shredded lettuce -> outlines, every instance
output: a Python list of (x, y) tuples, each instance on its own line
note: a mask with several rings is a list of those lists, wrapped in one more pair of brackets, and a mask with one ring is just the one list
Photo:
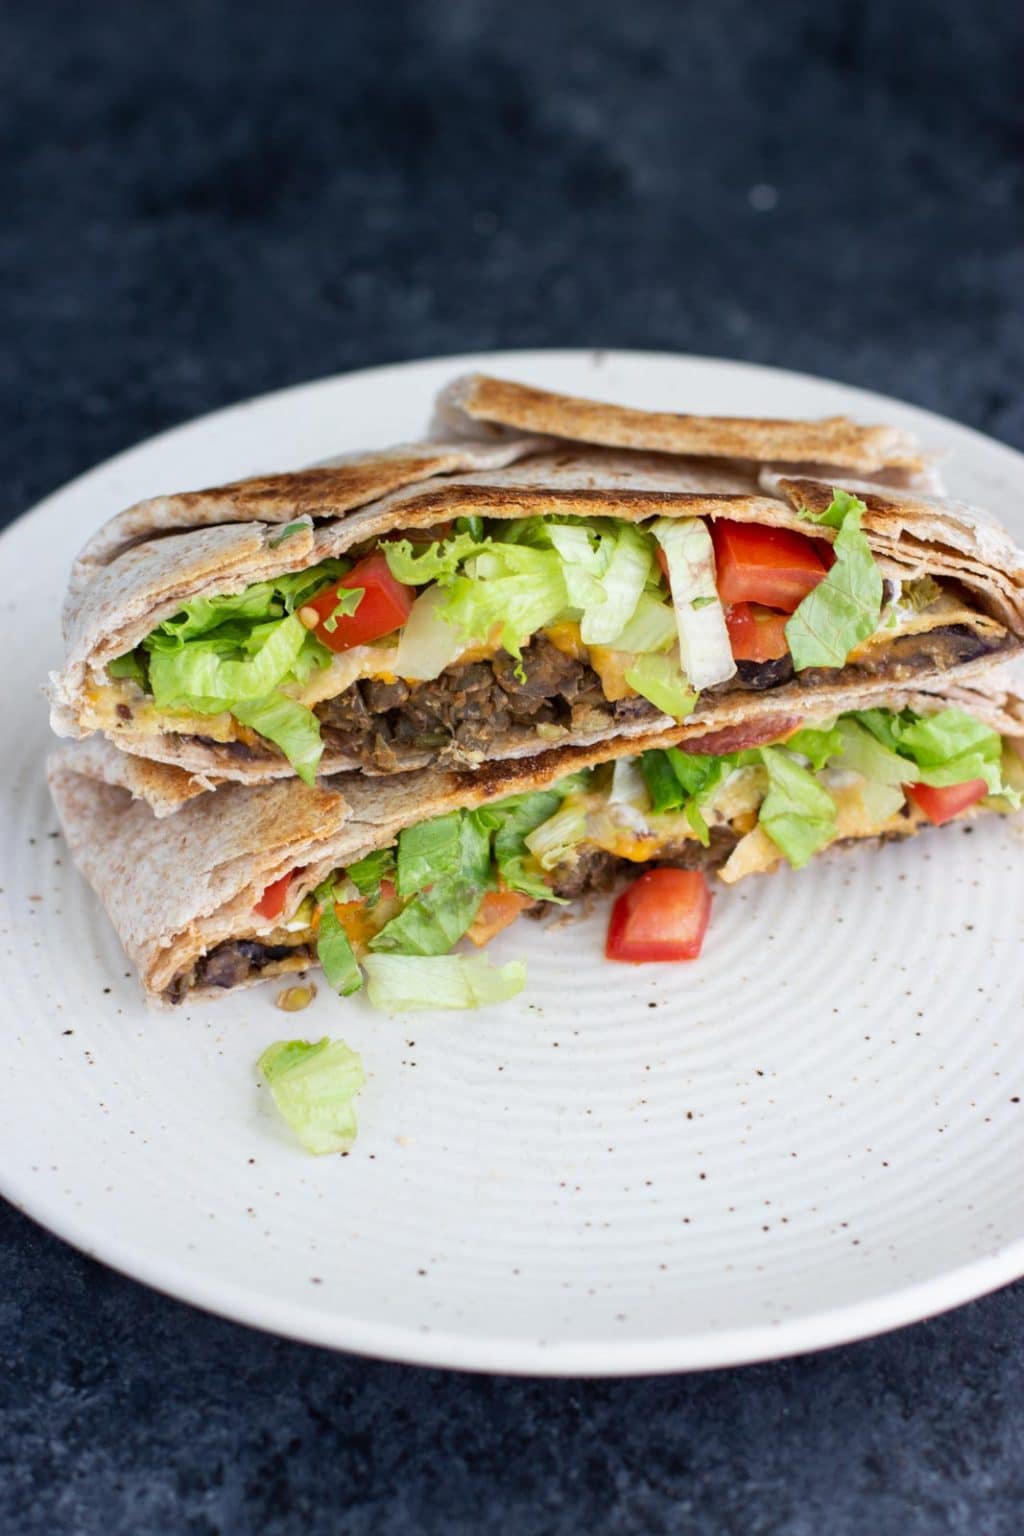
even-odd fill
[(317, 932), (317, 957), (329, 985), (341, 995), (346, 996), (358, 991), (362, 985), (362, 977), (347, 935), (339, 921), (335, 909), (335, 892), (333, 879), (328, 879), (319, 886), (314, 894), (320, 906), (320, 920)]
[(400, 582), (407, 585), (422, 585), (429, 582), (440, 582), (446, 585), (453, 579), (459, 566), (471, 555), (479, 553), (482, 547), (489, 546), (491, 541), (482, 539), (482, 526), (480, 538), (474, 531), (467, 529), (440, 541), (424, 544), (416, 544), (408, 540), (391, 541), (381, 545), (391, 574)]
[(408, 898), (445, 879), (457, 876), (468, 884), (476, 884), (483, 890), (490, 882), (490, 844), (489, 831), (478, 813), (457, 810), (403, 829), (399, 836), (397, 859), (397, 890), (401, 898)]
[(307, 1150), (316, 1154), (347, 1152), (356, 1138), (357, 1124), (353, 1101), (366, 1082), (360, 1056), (342, 1041), (324, 1038), (314, 1043), (298, 1040), (274, 1042), (261, 1054), (257, 1065), (281, 1114)]
[(699, 518), (660, 519), (651, 524), (651, 531), (664, 552), (677, 624), (682, 669), (694, 690), (702, 690), (733, 677), (736, 671), (722, 605), (717, 594), (713, 547), (710, 533), (705, 522)]
[[(319, 725), (313, 713), (279, 691), (290, 683), (305, 683), (312, 671), (329, 663), (330, 653), (294, 615), (304, 603), (347, 573), (350, 562), (331, 558), (310, 568), (253, 584), (240, 593), (195, 597), (174, 615), (162, 622), (130, 657), (118, 658), (110, 667), (111, 676), (131, 676), (151, 693), (159, 709), (206, 714), (226, 712), (279, 746), (301, 777), (311, 783), (322, 752)], [(338, 599), (341, 612), (359, 605), (359, 588)]]
[(348, 866), (345, 872), (348, 879), (352, 881), (358, 892), (370, 908), (374, 907), (380, 898), (382, 881), (394, 878), (396, 866), (394, 849), (387, 848), (374, 851), (355, 863)]
[[(887, 775), (883, 782), (919, 782), (935, 787), (945, 787), (983, 778), (991, 795), (1004, 795), (1013, 807), (1019, 804), (1019, 795), (1004, 781), (1002, 765), (1003, 743), (998, 733), (964, 711), (951, 708), (923, 717), (908, 709), (898, 713), (879, 709), (857, 712), (852, 718), (886, 755)], [(858, 749), (866, 756), (863, 742)], [(876, 755), (874, 761), (880, 765), (882, 760)], [(882, 777), (879, 770), (872, 777)]]
[(532, 792), (506, 800), (493, 807), (484, 807), (476, 814), (494, 828), (493, 846), (495, 862), (506, 887), (539, 900), (560, 901), (536, 872), (527, 843), (528, 836), (544, 824), (556, 813), (566, 795), (568, 780), (549, 790)]
[(300, 778), (312, 786), (323, 751), (319, 722), (309, 708), (282, 694), (271, 694), (267, 698), (249, 703), (235, 703), (231, 710), (236, 719), (279, 747)]
[(524, 840), (526, 846), (542, 868), (547, 871), (564, 862), (576, 846), (584, 839), (586, 832), (586, 814), (582, 805), (570, 797), (555, 814), (536, 827)]
[(618, 634), (614, 637), (610, 648), (626, 653), (641, 654), (667, 651), (673, 647), (677, 639), (677, 623), (672, 605), (646, 589), (641, 595), (632, 616)]
[(820, 583), (804, 598), (784, 628), (796, 671), (811, 667), (842, 668), (850, 652), (878, 629), (883, 599), (883, 580), (861, 527), (865, 503), (843, 491), (835, 490), (829, 507), (819, 514), (804, 513), (809, 520), (839, 528), (833, 547), (836, 562)]
[(684, 675), (674, 654), (646, 654), (638, 656), (624, 674), (625, 682), (666, 714), (680, 720), (691, 714), (697, 703), (697, 695)]
[(604, 601), (598, 609), (584, 614), (580, 624), (584, 644), (611, 644), (632, 619), (650, 574), (653, 558), (650, 538), (632, 525), (625, 523), (620, 526), (609, 565), (603, 579)]
[(836, 806), (834, 800), (809, 771), (799, 765), (789, 753), (777, 747), (762, 747), (759, 754), (769, 776), (769, 791), (760, 809), (758, 822), (795, 869), (802, 867), (814, 853), (834, 839), (836, 828)]
[(785, 740), (785, 749), (808, 758), (814, 772), (820, 771), (832, 758), (842, 752), (844, 743), (837, 721), (828, 724), (822, 723), (816, 726), (803, 727)]
[(522, 961), (514, 960), (496, 968), (482, 955), (441, 955), (428, 958), (395, 954), (372, 954), (364, 961), (368, 983), (368, 999), (375, 1006), (395, 1013), (423, 1009), (470, 1009), (502, 1002), (516, 996), (525, 985), (526, 969)]
[(448, 599), (447, 590), (439, 584), (427, 588), (415, 601), (399, 636), (395, 670), (399, 677), (409, 680), (428, 681), (440, 676), (465, 648), (465, 641), (456, 628), (441, 616)]
[(478, 551), (466, 564), (464, 571), (451, 581), (446, 602), (437, 612), (467, 643), (488, 641), (494, 628), (499, 628), (501, 644), (512, 655), (521, 660), (522, 649), (537, 631), (554, 622), (569, 606), (562, 561), (554, 548), (545, 550), (505, 542), (475, 547)]

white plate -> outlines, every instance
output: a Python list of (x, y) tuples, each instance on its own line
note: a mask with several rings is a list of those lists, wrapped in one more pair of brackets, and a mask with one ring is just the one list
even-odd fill
[[(600, 959), (603, 916), (553, 933), (522, 924), (495, 948), (529, 956), (527, 993), (498, 1011), (396, 1020), (325, 995), (298, 1017), (273, 1008), (274, 986), (195, 1010), (148, 1015), (105, 917), (69, 863), (43, 783), (48, 728), (39, 683), (58, 656), (57, 614), (70, 556), (105, 516), (140, 497), (416, 436), (438, 386), (471, 367), (640, 406), (735, 414), (811, 416), (843, 411), (916, 429), (927, 446), (951, 448), (950, 489), (1000, 510), (1023, 535), (1024, 458), (968, 430), (897, 402), (812, 378), (720, 361), (646, 354), (529, 353), (432, 361), (325, 380), (218, 413), (121, 455), (55, 495), (5, 534), (5, 779), (1, 793), (4, 1071), (0, 1074), (0, 1164), (5, 1194), (46, 1226), (116, 1268), (200, 1306), (289, 1336), (408, 1361), (541, 1374), (627, 1373), (727, 1365), (834, 1344), (922, 1318), (1024, 1274), (1023, 944), (1020, 911), (1024, 843), (1001, 821), (925, 835), (912, 846), (859, 851), (718, 895), (705, 955), (691, 967), (618, 968)], [(360, 1102), (361, 1137), (348, 1160), (309, 1158), (291, 1142), (254, 1081), (253, 1062), (274, 1037), (339, 1033), (362, 1052), (370, 1079)]]

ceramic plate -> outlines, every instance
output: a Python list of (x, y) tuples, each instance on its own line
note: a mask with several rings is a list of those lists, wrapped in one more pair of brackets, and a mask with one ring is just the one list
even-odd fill
[[(727, 1365), (830, 1345), (914, 1321), (1024, 1274), (1024, 940), (1020, 904), (1024, 851), (1019, 830), (999, 820), (835, 857), (718, 895), (703, 957), (689, 967), (612, 967), (601, 960), (604, 913), (554, 932), (524, 924), (496, 943), (497, 958), (526, 953), (530, 981), (516, 1002), (474, 1015), (388, 1017), (324, 994), (298, 1017), (273, 1008), (274, 984), (209, 1006), (148, 1014), (107, 920), (68, 860), (45, 789), (43, 763), (50, 742), (40, 684), (59, 656), (58, 611), (71, 555), (108, 514), (140, 498), (417, 436), (436, 389), (470, 368), (642, 407), (741, 415), (816, 416), (839, 412), (914, 428), (927, 447), (948, 450), (950, 490), (999, 510), (1024, 539), (1024, 458), (964, 428), (886, 398), (799, 375), (706, 359), (628, 353), (534, 352), (430, 361), (324, 380), (220, 412), (117, 457), (53, 496), (4, 534), (6, 687), (1, 797), (4, 1073), (0, 1074), (0, 1166), (5, 1194), (50, 1229), (116, 1268), (199, 1306), (286, 1335), (381, 1356), (448, 1366), (552, 1374), (631, 1373)], [(260, 1050), (287, 1033), (340, 1034), (361, 1052), (368, 1072), (357, 1145), (348, 1159), (311, 1159), (292, 1142), (253, 1075)]]

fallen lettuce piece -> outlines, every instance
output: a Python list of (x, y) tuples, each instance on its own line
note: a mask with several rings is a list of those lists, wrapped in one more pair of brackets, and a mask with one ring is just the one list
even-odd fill
[(315, 1044), (299, 1040), (275, 1042), (262, 1053), (256, 1066), (269, 1087), (277, 1108), (306, 1149), (315, 1154), (347, 1152), (356, 1138), (357, 1124), (353, 1101), (366, 1082), (360, 1057), (342, 1041), (325, 1037)]
[(769, 791), (760, 809), (759, 824), (795, 869), (802, 867), (814, 853), (833, 840), (836, 829), (836, 804), (826, 790), (784, 750), (772, 746), (761, 749), (761, 757), (769, 777)]
[(866, 505), (846, 492), (835, 490), (831, 504), (822, 514), (805, 514), (810, 520), (840, 529), (833, 546), (835, 563), (820, 583), (801, 602), (784, 628), (796, 671), (812, 667), (838, 668), (844, 665), (851, 651), (878, 629), (883, 599), (883, 579), (860, 525)]
[(633, 664), (624, 673), (625, 682), (665, 714), (680, 720), (691, 714), (697, 703), (697, 695), (680, 668), (678, 660), (671, 654), (645, 654), (637, 657)]
[(726, 625), (724, 611), (717, 594), (713, 546), (710, 533), (704, 521), (697, 518), (661, 519), (651, 525), (651, 531), (664, 552), (677, 624), (682, 669), (692, 688), (700, 690), (725, 681), (737, 671)]
[(525, 962), (514, 960), (496, 968), (482, 955), (444, 955), (425, 958), (414, 956), (374, 953), (364, 960), (368, 983), (368, 999), (375, 1007), (394, 1012), (428, 1009), (470, 1009), (506, 1001), (519, 993), (525, 984), (526, 972)]

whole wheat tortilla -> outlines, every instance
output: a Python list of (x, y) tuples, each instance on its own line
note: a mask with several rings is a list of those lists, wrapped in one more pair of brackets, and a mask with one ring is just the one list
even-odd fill
[[(296, 901), (331, 872), (394, 842), (402, 828), (458, 808), (466, 809), (552, 784), (577, 769), (684, 741), (686, 732), (675, 726), (626, 740), (557, 748), (519, 760), (492, 761), (473, 772), (446, 771), (432, 767), (376, 781), (353, 772), (311, 789), (295, 778), (251, 786), (231, 784), (191, 799), (170, 819), (157, 819), (144, 801), (145, 786), (125, 774), (123, 755), (104, 740), (58, 747), (47, 765), (51, 790), (72, 856), (102, 902), (151, 999), (161, 1001), (173, 983), (219, 942), (253, 933), (253, 907), (269, 883), (296, 869)], [(892, 690), (883, 701), (893, 709), (911, 707), (925, 714), (956, 703), (1008, 737), (1024, 739), (1024, 700), (1008, 690), (1014, 678), (1006, 671), (995, 684), (960, 681), (937, 695), (912, 688)], [(842, 704), (811, 699), (800, 715), (749, 722), (728, 737), (708, 738), (708, 750), (731, 751), (765, 741), (844, 709), (882, 704), (878, 694), (860, 694)]]
[(72, 568), (68, 594), (74, 599), (98, 570), (133, 545), (162, 534), (231, 523), (286, 524), (298, 518), (337, 517), (405, 485), (419, 483), (437, 475), (504, 466), (541, 446), (539, 439), (509, 436), (498, 444), (423, 442), (339, 456), (304, 470), (251, 477), (214, 488), (154, 497), (129, 507), (106, 521), (79, 553)]
[(810, 421), (715, 417), (640, 410), (561, 394), (476, 373), (456, 380), (440, 394), (435, 410), (434, 431), (470, 433), (479, 438), (501, 441), (508, 430), (543, 434), (574, 441), (615, 447), (770, 462), (815, 463), (869, 473), (891, 468), (916, 472), (924, 463), (912, 435), (892, 426), (862, 426), (842, 416)]

